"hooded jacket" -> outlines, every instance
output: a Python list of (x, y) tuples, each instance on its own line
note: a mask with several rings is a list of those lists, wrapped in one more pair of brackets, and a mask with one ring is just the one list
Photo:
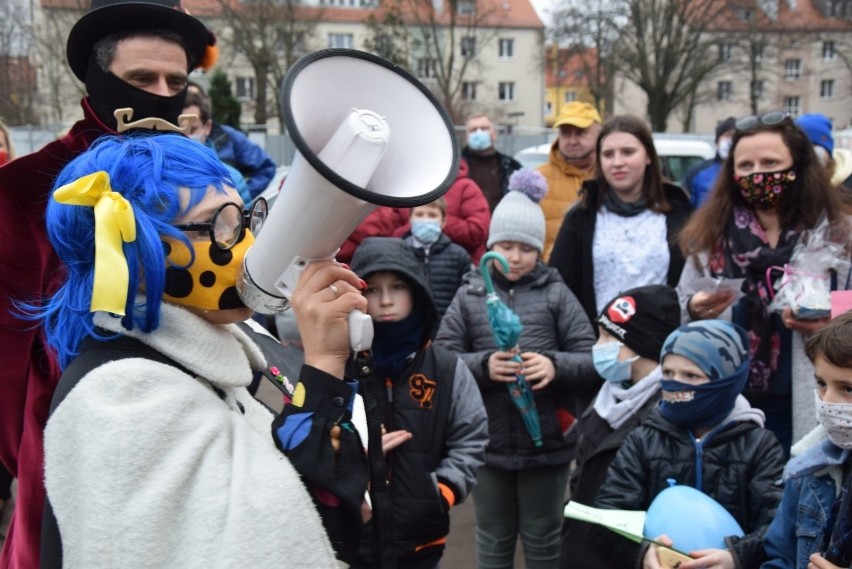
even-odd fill
[(600, 386), (600, 380), (593, 368), (591, 350), (595, 340), (591, 326), (580, 305), (555, 270), (538, 263), (531, 272), (516, 282), (510, 282), (500, 273), (492, 272), (496, 292), (501, 301), (518, 315), (523, 325), (518, 344), (522, 352), (531, 351), (546, 355), (554, 362), (556, 378), (545, 388), (533, 392), (541, 426), (542, 447), (535, 447), (505, 384), (491, 380), (487, 372), (487, 358), (497, 350), (486, 307), (486, 292), (483, 278), (478, 271), (469, 273), (441, 322), (435, 342), (459, 354), (475, 377), (487, 409), (491, 441), (487, 449), (486, 464), (506, 470), (515, 470), (551, 465), (569, 464), (573, 456), (573, 446), (564, 440), (557, 410), (567, 406), (574, 416), (579, 416)]
[[(549, 260), (549, 265), (558, 269), (565, 282), (578, 298), (591, 321), (595, 321), (597, 317), (594, 275), (593, 243), (598, 212), (577, 202), (565, 216), (565, 220), (560, 229)], [(666, 183), (662, 186), (672, 210), (664, 214), (666, 219), (666, 235), (669, 245), (670, 258), (666, 282), (662, 283), (673, 287), (677, 286), (685, 263), (683, 255), (677, 243), (677, 236), (691, 215), (692, 209), (687, 196), (681, 188), (673, 184)], [(595, 203), (600, 189), (595, 179), (584, 182), (582, 191), (588, 194), (589, 203)]]
[(559, 151), (557, 139), (552, 145), (548, 162), (539, 166), (538, 170), (546, 177), (548, 189), (540, 204), (546, 220), (546, 234), (542, 260), (547, 262), (550, 256), (567, 211), (577, 201), (582, 183), (593, 174), (593, 169), (581, 169), (566, 162)]
[[(459, 163), (459, 173), (454, 183), (443, 197), (446, 202), (446, 222), (442, 230), (451, 240), (465, 248), (471, 256), (472, 261), (476, 264), (485, 252), (491, 216), (487, 199), (475, 181), (468, 176), (469, 167), (463, 158)], [(407, 217), (405, 223), (394, 232), (392, 236), (401, 237), (410, 230), (410, 224)]]
[[(731, 413), (720, 425), (699, 440), (688, 430), (665, 419), (657, 406), (640, 426), (629, 433), (608, 470), (593, 506), (606, 509), (647, 510), (654, 498), (668, 486), (667, 479), (697, 488), (719, 502), (738, 522), (747, 536), (741, 539), (727, 537), (726, 541), (738, 567), (749, 567), (760, 549), (763, 537), (776, 512), (782, 493), (775, 483), (782, 476), (785, 460), (784, 450), (772, 432), (763, 427), (763, 413), (750, 406), (743, 396), (739, 396)], [(643, 547), (601, 527), (592, 527), (589, 531), (598, 556), (610, 567), (632, 567), (639, 563), (647, 547)]]
[[(467, 498), (475, 483), (477, 470), (482, 465), (488, 437), (485, 409), (475, 383), (466, 367), (455, 354), (432, 344), (429, 339), (438, 321), (438, 316), (423, 269), (410, 248), (401, 239), (373, 237), (363, 240), (352, 259), (351, 269), (363, 278), (380, 271), (394, 271), (411, 285), (414, 309), (423, 311), (423, 343), (408, 359), (405, 367), (397, 378), (382, 377), (375, 369), (369, 357), (357, 357), (352, 360), (349, 375), (358, 378), (363, 392), (370, 382), (378, 382), (383, 399), (378, 412), (383, 414), (382, 423), (387, 431), (406, 430), (412, 433), (413, 438), (387, 454), (385, 459), (392, 505), (392, 527), (394, 552), (397, 559), (441, 554), (449, 529), (449, 508)], [(359, 562), (367, 563), (372, 555), (370, 548), (371, 535), (366, 531)], [(370, 414), (369, 400), (364, 396)]]

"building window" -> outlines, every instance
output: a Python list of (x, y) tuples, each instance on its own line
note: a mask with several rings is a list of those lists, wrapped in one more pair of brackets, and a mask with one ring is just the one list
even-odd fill
[(328, 47), (333, 48), (343, 48), (352, 49), (354, 45), (353, 38), (353, 34), (335, 33), (328, 33)]
[(823, 60), (833, 60), (836, 58), (837, 54), (835, 50), (835, 43), (832, 41), (824, 41), (822, 45), (822, 56)]
[(254, 77), (237, 77), (235, 82), (236, 88), (236, 97), (239, 99), (254, 99), (255, 95), (255, 82)]
[(568, 90), (564, 92), (564, 102), (567, 103), (573, 102), (577, 100), (577, 96), (576, 91), (572, 90)]
[(785, 61), (785, 80), (793, 80), (801, 78), (801, 60), (797, 59), (790, 59)]
[(462, 0), (457, 3), (457, 14), (461, 15), (470, 16), (475, 15), (476, 9), (475, 2), (471, 0)]
[(751, 81), (751, 90), (752, 96), (756, 99), (763, 99), (765, 92), (765, 83), (763, 80)]
[(545, 104), (545, 114), (548, 115), (552, 115), (553, 113), (553, 103), (550, 101), (546, 101)]
[(764, 60), (765, 48), (765, 44), (760, 43), (753, 46), (753, 54), (755, 62), (760, 62)]
[(822, 80), (820, 84), (820, 97), (823, 99), (830, 99), (834, 97), (834, 86), (835, 82), (832, 78), (828, 80)]
[(462, 82), (462, 99), (466, 101), (476, 101), (477, 82)]
[(498, 44), (499, 48), (499, 57), (502, 59), (510, 59), (514, 57), (514, 40), (507, 38), (500, 39)]
[(720, 43), (718, 47), (719, 47), (719, 62), (727, 62), (732, 59), (733, 47), (733, 43)]
[(717, 84), (717, 99), (721, 101), (727, 101), (732, 99), (732, 81), (719, 81)]
[(476, 46), (476, 38), (471, 36), (466, 36), (461, 38), (460, 44), (461, 56), (470, 58), (475, 56)]
[(796, 96), (792, 96), (790, 97), (784, 97), (784, 111), (788, 113), (792, 116), (798, 116), (800, 109), (800, 97)]
[(511, 102), (515, 100), (515, 86), (514, 82), (499, 82), (498, 89), (498, 95), (499, 101), (504, 102)]
[(421, 79), (433, 79), (437, 77), (437, 68), (435, 59), (425, 58), (421, 58), (417, 60), (417, 76)]

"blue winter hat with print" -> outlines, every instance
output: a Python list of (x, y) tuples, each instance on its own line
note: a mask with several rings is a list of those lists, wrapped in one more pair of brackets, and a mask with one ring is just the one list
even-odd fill
[(680, 355), (694, 363), (708, 378), (709, 382), (697, 385), (664, 378), (661, 383), (662, 394), (661, 411), (664, 417), (670, 421), (688, 428), (717, 426), (730, 414), (737, 398), (743, 391), (748, 377), (750, 359), (748, 349), (749, 343), (747, 334), (742, 328), (724, 320), (704, 320), (685, 324), (670, 334), (663, 344), (660, 357), (665, 372), (665, 357), (670, 354)]
[(816, 113), (814, 114), (804, 114), (798, 117), (795, 121), (796, 125), (805, 132), (808, 137), (814, 146), (821, 146), (831, 155), (834, 148), (834, 143), (832, 135), (832, 126), (830, 120), (824, 115)]

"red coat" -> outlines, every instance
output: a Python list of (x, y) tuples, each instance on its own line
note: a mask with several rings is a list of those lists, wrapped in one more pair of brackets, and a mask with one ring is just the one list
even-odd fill
[[(465, 248), (471, 256), (473, 263), (477, 264), (485, 252), (490, 222), (490, 211), (488, 203), (481, 189), (468, 175), (468, 164), (461, 159), (459, 172), (455, 182), (444, 196), (447, 206), (446, 222), (443, 231), (451, 240)], [(401, 237), (410, 230), (409, 210), (402, 208), (379, 207), (368, 215), (343, 244), (336, 258), (342, 262), (349, 262), (358, 244), (365, 238), (371, 236)]]
[(52, 395), (60, 374), (58, 362), (47, 353), (40, 328), (14, 317), (14, 300), (32, 301), (50, 296), (56, 291), (62, 279), (62, 267), (47, 238), (45, 223), (45, 210), (55, 178), (69, 161), (89, 147), (96, 138), (106, 133), (115, 134), (98, 120), (84, 98), (82, 105), (85, 118), (74, 125), (68, 134), (32, 154), (21, 157), (0, 168), (0, 256), (2, 296), (0, 311), (0, 446), (0, 460), (18, 481), (18, 490), (15, 510), (0, 558), (0, 568), (27, 569), (38, 567), (44, 491), (43, 435)]

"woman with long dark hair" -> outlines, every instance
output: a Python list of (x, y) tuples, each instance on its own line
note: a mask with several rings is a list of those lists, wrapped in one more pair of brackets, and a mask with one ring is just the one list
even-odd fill
[(644, 121), (634, 116), (615, 116), (604, 124), (596, 144), (596, 169), (594, 178), (583, 183), (581, 200), (568, 211), (562, 224), (549, 261), (550, 266), (557, 268), (568, 286), (581, 302), (591, 322), (595, 321), (606, 302), (625, 290), (640, 286), (656, 284), (677, 285), (684, 262), (676, 242), (676, 236), (692, 212), (689, 198), (682, 189), (664, 179), (650, 129)]
[[(783, 111), (737, 120), (730, 158), (724, 164), (710, 197), (685, 227), (681, 237), (683, 251), (688, 260), (679, 288), (686, 319), (729, 318), (747, 330), (751, 340), (752, 363), (745, 394), (752, 404), (766, 414), (766, 427), (774, 431), (786, 449), (815, 425), (812, 389), (812, 367), (803, 353), (802, 337), (824, 326), (827, 320), (797, 319), (789, 307), (781, 314), (769, 311), (769, 304), (776, 291), (766, 275), (770, 267), (782, 267), (788, 263), (803, 231), (813, 229), (826, 217), (830, 223), (831, 236), (846, 245), (849, 237), (846, 209), (840, 202), (805, 133)], [(701, 291), (691, 295), (695, 280), (707, 276), (721, 278), (746, 279), (745, 296), (736, 302), (734, 293)], [(833, 288), (849, 288), (849, 274), (831, 274)]]

